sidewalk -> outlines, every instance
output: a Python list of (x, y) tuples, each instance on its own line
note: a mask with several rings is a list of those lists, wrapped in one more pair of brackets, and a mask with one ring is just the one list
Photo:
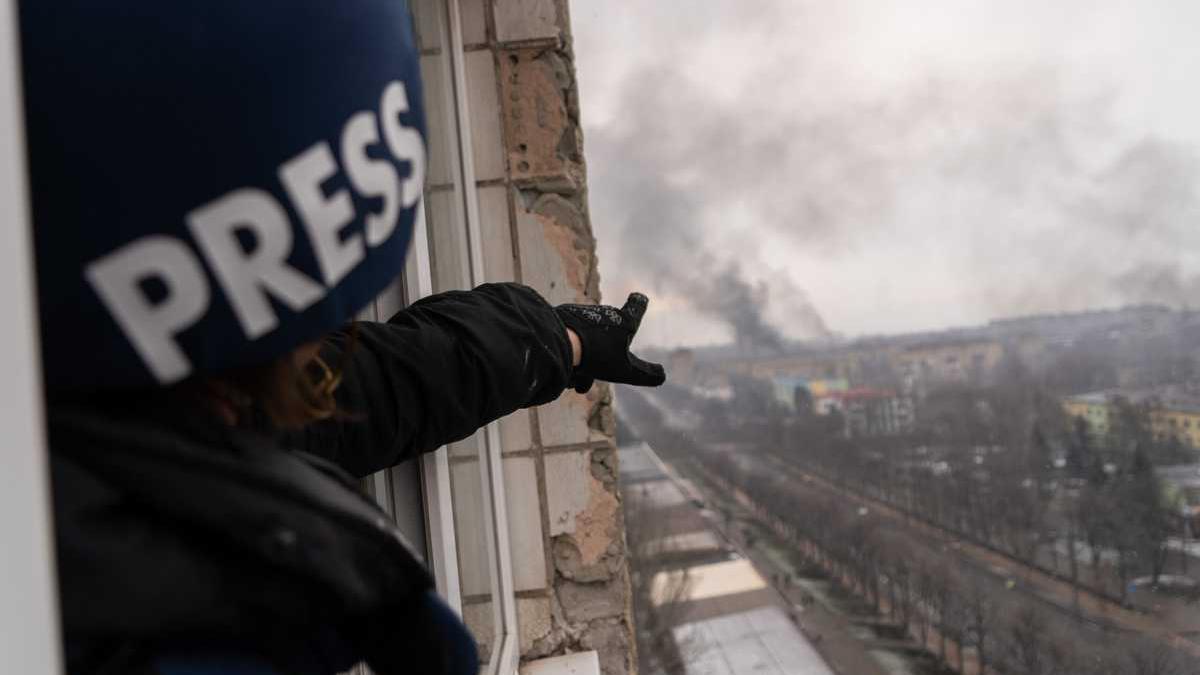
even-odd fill
[[(888, 600), (883, 597), (879, 614), (872, 614), (867, 610), (853, 618), (829, 607), (819, 598), (809, 603), (801, 617), (802, 630), (811, 636), (818, 630), (831, 630), (836, 637), (827, 645), (831, 653), (825, 656), (839, 673), (846, 675), (861, 673), (882, 673), (888, 675), (889, 671), (868, 652), (873, 647), (855, 634), (854, 627), (868, 623), (887, 624), (889, 620), (882, 618), (891, 615)], [(959, 654), (960, 646), (950, 638), (942, 643), (940, 633), (930, 625), (926, 632), (924, 648), (929, 655), (940, 658), (943, 666), (965, 675), (979, 675), (980, 669), (974, 649), (969, 647)], [(746, 495), (738, 492), (722, 502), (737, 509), (741, 519), (761, 524), (755, 536), (774, 538), (786, 547), (794, 548), (800, 544), (781, 532), (776, 532), (770, 523), (764, 522)], [(799, 575), (799, 571), (759, 544), (750, 550), (755, 560), (762, 560), (762, 569), (776, 569), (785, 574), (790, 572)], [(807, 593), (803, 588), (789, 585), (782, 590), (786, 597), (799, 605), (804, 603)], [(706, 469), (697, 467), (711, 493), (726, 496), (725, 491), (708, 478)], [(920, 646), (920, 636), (909, 632), (912, 647)], [(850, 580), (842, 579), (837, 581), (846, 588), (851, 585)], [(735, 533), (732, 537), (741, 542), (741, 537)], [(741, 550), (749, 550), (743, 545)], [(826, 646), (822, 639), (821, 646)]]
[[(656, 568), (650, 584), (649, 602), (664, 608), (663, 625), (674, 639), (684, 672), (695, 675), (741, 675), (747, 671), (769, 675), (835, 675), (822, 652), (791, 618), (792, 605), (773, 588), (767, 575), (747, 557), (739, 554), (693, 489), (668, 465), (664, 464), (646, 443), (621, 446), (622, 493), (627, 505), (636, 503), (636, 526), (641, 527), (642, 545), (662, 566)], [(670, 586), (681, 571), (687, 574), (686, 587)], [(866, 670), (861, 675), (887, 675)], [(638, 531), (630, 520), (629, 531)], [(634, 602), (645, 602), (645, 595)]]
[[(870, 647), (855, 635), (853, 623), (849, 619), (820, 602), (812, 601), (811, 596), (802, 587), (779, 582), (780, 575), (787, 579), (799, 575), (799, 571), (764, 546), (764, 542), (775, 539), (786, 547), (786, 542), (779, 541), (777, 535), (757, 523), (755, 516), (745, 506), (716, 489), (701, 475), (694, 471), (689, 473), (710, 503), (718, 504), (736, 515), (727, 526), (714, 520), (713, 527), (769, 581), (787, 606), (791, 607), (798, 626), (833, 670), (840, 675), (889, 675), (888, 671), (869, 653)], [(757, 543), (749, 547), (740, 532), (739, 524), (749, 524), (755, 528)]]

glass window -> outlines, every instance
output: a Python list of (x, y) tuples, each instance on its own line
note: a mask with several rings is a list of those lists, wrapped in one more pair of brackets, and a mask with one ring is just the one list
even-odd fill
[(1, 2), (0, 7), (0, 35), (8, 48), (0, 50), (0, 99), (10, 103), (0, 107), (0, 217), (6, 225), (0, 229), (0, 304), (6, 308), (7, 319), (0, 364), (6, 383), (0, 389), (0, 427), (7, 442), (4, 471), (4, 489), (0, 490), (0, 531), (4, 531), (6, 552), (0, 559), (0, 673), (56, 673), (62, 671), (52, 544), (52, 527), (43, 424), (43, 403), (40, 379), (33, 264), (30, 256), (33, 246), (28, 210), (24, 133), (17, 103), (21, 101), (20, 80), (15, 45), (17, 26), (14, 2)]
[[(366, 479), (367, 488), (413, 538), (423, 543), (440, 592), (460, 611), (479, 642), (483, 673), (513, 673), (517, 662), (515, 603), (502, 484), (499, 437), (494, 424), (465, 440)], [(403, 279), (379, 297), (370, 311), (381, 320), (411, 301), (431, 293), (474, 287), (483, 280), (473, 154), (470, 141), (468, 107), (463, 77), (461, 21), (456, 0), (410, 0), (420, 49), (428, 131), (428, 162), (424, 197)]]
[[(414, 245), (415, 263), (427, 269), (428, 293), (471, 288), (484, 281), (479, 211), (475, 175), (476, 160), (471, 144), (469, 103), (464, 72), (464, 45), (458, 1), (452, 0), (413, 0), (412, 6), (418, 29), (429, 131), (429, 163), (424, 203), (426, 238)], [(498, 426), (494, 424), (443, 451), (447, 505), (450, 510), (448, 526), (453, 530), (457, 596), (454, 600), (478, 640), (486, 673), (515, 672), (517, 659), (515, 601), (501, 468)]]
[[(393, 518), (421, 558), (428, 562), (427, 534), (425, 524), (426, 519), (421, 480), (421, 458), (416, 458), (363, 479), (363, 488), (389, 516)], [(360, 313), (360, 320), (385, 321), (408, 304), (408, 294), (405, 284), (405, 280), (402, 276)], [(413, 256), (428, 255), (423, 252), (414, 251)]]

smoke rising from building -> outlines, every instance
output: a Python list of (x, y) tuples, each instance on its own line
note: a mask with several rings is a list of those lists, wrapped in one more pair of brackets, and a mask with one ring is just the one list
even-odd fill
[[(1145, 302), (1187, 305), (1200, 288), (1200, 160), (1191, 139), (1177, 140), (1154, 125), (1131, 123), (1124, 87), (1135, 80), (1115, 73), (1124, 54), (1084, 67), (1061, 56), (1063, 41), (1096, 25), (1098, 45), (1120, 44), (1102, 27), (1126, 22), (1119, 7), (1072, 0), (1052, 8), (978, 0), (970, 11), (949, 0), (921, 0), (925, 13), (949, 16), (945, 49), (931, 55), (914, 54), (932, 40), (903, 32), (917, 30), (868, 0), (821, 4), (774, 1), (754, 4), (701, 0), (687, 13), (628, 0), (576, 15), (593, 212), (607, 288), (643, 285), (722, 321), (757, 345), (828, 335), (825, 318), (840, 332), (891, 331), (984, 321), (988, 318)], [(1183, 30), (1158, 40), (1193, 52)], [(1010, 25), (1016, 48), (990, 36)], [(1200, 97), (1192, 96), (1178, 105), (1200, 112)]]
[[(592, 179), (603, 186), (593, 193), (593, 199), (606, 202), (609, 214), (616, 213), (619, 232), (621, 266), (639, 271), (655, 291), (675, 294), (686, 298), (695, 309), (729, 325), (736, 343), (752, 351), (781, 351), (786, 340), (785, 333), (765, 316), (775, 296), (781, 298), (776, 304), (787, 308), (791, 337), (824, 338), (830, 335), (824, 321), (803, 292), (790, 278), (777, 272), (772, 283), (747, 277), (743, 269), (762, 264), (746, 252), (718, 254), (718, 242), (709, 236), (709, 226), (725, 206), (713, 191), (720, 188), (710, 173), (725, 170), (717, 163), (702, 167), (687, 167), (686, 156), (705, 156), (705, 163), (721, 157), (731, 162), (743, 155), (743, 141), (722, 139), (722, 120), (710, 120), (700, 135), (708, 139), (701, 154), (689, 141), (680, 147), (670, 117), (661, 117), (623, 133), (598, 132), (588, 145), (596, 169)], [(642, 89), (629, 95), (643, 101), (677, 93), (661, 86), (661, 74), (651, 72), (631, 84)]]
[(736, 264), (732, 264), (708, 279), (706, 292), (697, 299), (697, 307), (726, 321), (733, 328), (736, 344), (745, 352), (757, 352), (765, 350), (776, 352), (783, 352), (784, 341), (780, 332), (764, 320), (762, 309), (767, 302), (769, 290), (764, 283), (754, 286), (747, 282)]

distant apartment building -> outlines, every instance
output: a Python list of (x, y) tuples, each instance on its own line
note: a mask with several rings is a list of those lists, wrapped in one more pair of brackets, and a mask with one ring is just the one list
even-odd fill
[(1088, 337), (1118, 337), (1136, 334), (1163, 334), (1177, 321), (1186, 317), (1164, 305), (1142, 304), (1107, 310), (1095, 310), (1075, 313), (1047, 314), (991, 320), (986, 328), (997, 335), (1036, 335), (1052, 344), (1064, 345), (1071, 344)]
[(1123, 399), (1146, 410), (1151, 433), (1156, 440), (1176, 439), (1190, 447), (1200, 449), (1200, 394), (1177, 386), (1164, 386), (1147, 389), (1116, 389), (1065, 397), (1062, 402), (1063, 409), (1070, 418), (1084, 420), (1090, 433), (1094, 439), (1104, 438), (1112, 428), (1118, 399)]
[[(909, 334), (865, 337), (845, 342), (816, 345), (793, 345), (788, 353), (752, 356), (730, 351), (696, 350), (696, 358), (719, 371), (767, 380), (784, 376), (808, 379), (846, 379), (854, 385), (893, 388), (920, 396), (943, 385), (967, 383), (988, 384), (1007, 355), (1017, 356), (1025, 366), (1038, 371), (1051, 366), (1073, 349), (1105, 354), (1116, 373), (1118, 387), (1146, 386), (1161, 381), (1162, 361), (1169, 355), (1145, 349), (1145, 340), (1175, 338), (1188, 334), (1200, 335), (1200, 312), (1178, 311), (1155, 305), (1140, 305), (1110, 310), (996, 319), (985, 325)], [(1180, 355), (1188, 353), (1185, 348), (1175, 345)], [(1200, 360), (1200, 348), (1191, 355)]]
[(723, 371), (773, 381), (789, 378), (807, 380), (845, 380), (856, 386), (883, 386), (921, 395), (938, 386), (957, 383), (982, 383), (988, 380), (1005, 354), (1005, 343), (992, 339), (935, 336), (918, 340), (900, 338), (878, 342), (865, 342), (852, 347), (816, 350), (791, 355), (762, 358), (726, 360), (717, 366)]
[(1155, 397), (1149, 402), (1151, 431), (1157, 439), (1175, 438), (1194, 448), (1200, 448), (1200, 396), (1168, 389), (1159, 397)]
[(720, 368), (732, 374), (745, 375), (764, 380), (779, 377), (794, 377), (806, 379), (851, 378), (857, 375), (856, 362), (848, 353), (833, 351), (815, 351), (792, 355), (761, 358), (728, 360), (720, 364)]
[(915, 415), (911, 397), (888, 390), (868, 388), (857, 388), (843, 391), (833, 391), (816, 400), (817, 409), (829, 414), (836, 410), (843, 417), (845, 436), (852, 438), (871, 436), (888, 436), (911, 432), (915, 425)]
[(1066, 397), (1063, 401), (1063, 407), (1066, 414), (1072, 419), (1082, 419), (1087, 425), (1087, 429), (1094, 438), (1101, 438), (1109, 432), (1109, 416), (1110, 404), (1109, 395), (1104, 392), (1090, 393)]
[(845, 378), (809, 379), (788, 375), (771, 377), (772, 396), (775, 403), (794, 414), (825, 416), (837, 414), (843, 418), (845, 436), (852, 437), (896, 435), (909, 432), (915, 427), (915, 412), (911, 397), (889, 389), (865, 387), (852, 388)]
[(922, 393), (935, 386), (958, 383), (982, 383), (989, 378), (1005, 354), (1004, 344), (997, 340), (949, 339), (913, 344), (905, 347), (895, 355), (893, 363), (905, 390)]
[(811, 379), (789, 375), (771, 377), (772, 392), (774, 400), (785, 408), (794, 412), (805, 412), (823, 414), (828, 411), (817, 411), (816, 402), (834, 392), (846, 391), (850, 388), (848, 380), (843, 378), (825, 379)]

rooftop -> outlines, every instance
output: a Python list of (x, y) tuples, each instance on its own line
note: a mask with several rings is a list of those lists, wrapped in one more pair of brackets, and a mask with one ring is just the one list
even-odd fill
[(781, 609), (771, 606), (686, 624), (675, 629), (676, 640), (681, 644), (693, 645), (698, 655), (691, 659), (686, 667), (688, 675), (743, 675), (750, 672), (759, 675), (833, 675), (831, 671), (810, 643), (802, 637), (795, 626)]
[(1188, 464), (1184, 465), (1180, 465), (1160, 467), (1155, 470), (1156, 474), (1164, 481), (1179, 487), (1192, 488), (1200, 488), (1200, 464)]
[[(663, 529), (652, 547), (664, 553), (689, 553), (694, 555), (678, 567), (658, 573), (652, 582), (654, 603), (668, 596), (671, 576), (686, 568), (688, 576), (688, 597), (672, 631), (684, 655), (686, 675), (833, 675), (824, 660), (788, 615), (790, 609), (749, 560), (731, 553), (729, 545), (713, 524), (703, 517), (701, 507), (687, 496), (699, 493), (661, 460), (648, 444), (640, 443), (619, 448), (622, 491), (628, 498), (647, 500), (651, 513), (640, 512), (643, 517), (660, 518)], [(693, 518), (666, 517), (683, 507), (698, 515)]]
[(1145, 404), (1171, 411), (1200, 413), (1200, 392), (1175, 385), (1168, 385), (1159, 387), (1135, 389), (1112, 389), (1069, 396), (1064, 400), (1094, 405), (1101, 405), (1111, 403), (1118, 397), (1123, 398), (1135, 404)]

